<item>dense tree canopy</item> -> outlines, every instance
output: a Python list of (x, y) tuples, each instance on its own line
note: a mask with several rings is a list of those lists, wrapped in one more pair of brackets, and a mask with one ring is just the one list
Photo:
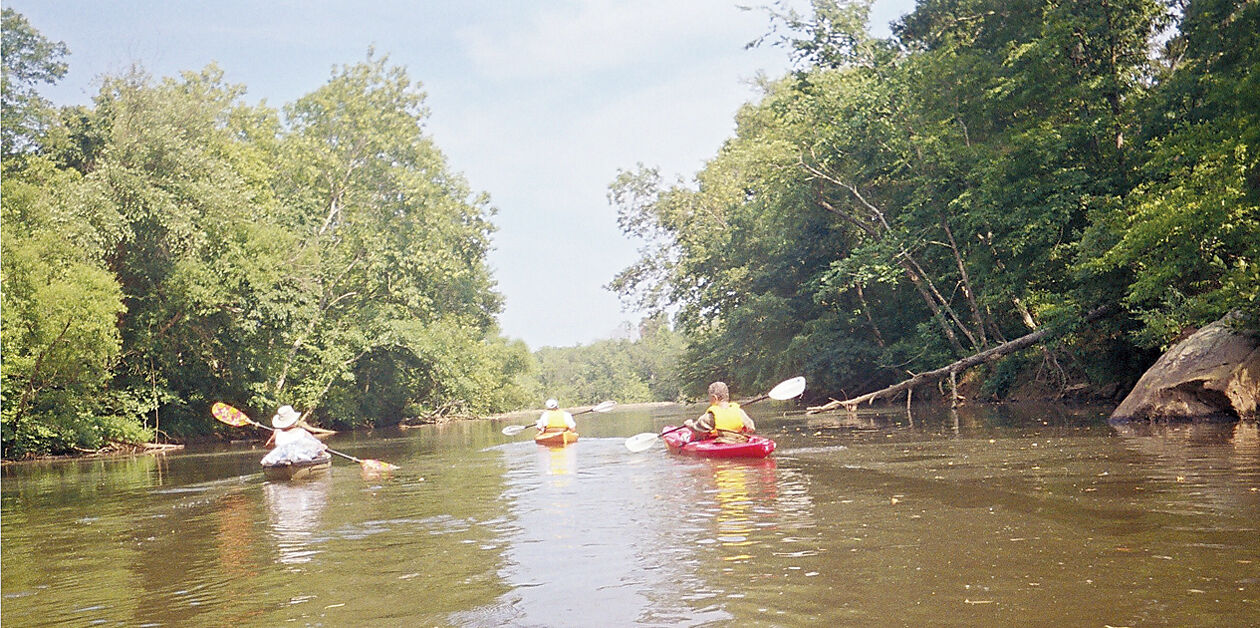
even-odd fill
[(692, 181), (665, 182), (649, 167), (622, 172), (610, 191), (624, 231), (649, 243), (640, 260), (610, 284), (628, 299), (658, 311), (675, 306), (688, 347), (680, 365), (681, 378), (693, 388), (718, 377), (754, 389), (803, 371), (815, 390), (851, 395), (933, 368), (1046, 325), (1068, 325), (1100, 304), (1121, 303), (1123, 313), (1052, 345), (1011, 357), (988, 378), (989, 393), (1003, 395), (1023, 376), (1059, 389), (1082, 380), (1098, 385), (1136, 379), (1142, 362), (1186, 327), (1204, 324), (1233, 309), (1257, 312), (1258, 216), (1256, 73), (1260, 8), (1255, 3), (1208, 0), (1165, 5), (1155, 0), (1071, 1), (924, 0), (898, 24), (890, 41), (872, 40), (864, 28), (869, 3), (814, 0), (812, 15), (772, 12), (777, 34), (799, 64), (796, 73), (765, 85), (765, 95), (739, 113), (736, 134)]
[(440, 412), (483, 412), (514, 408), (525, 401), (527, 385), (520, 377), (533, 365), (525, 345), (501, 338), (494, 321), (501, 304), (485, 263), (494, 211), (447, 163), (425, 131), (424, 94), (405, 72), (370, 52), (366, 61), (336, 69), (327, 84), (280, 110), (242, 102), (243, 87), (224, 83), (217, 67), (157, 80), (138, 71), (106, 79), (92, 106), (53, 110), (33, 89), (64, 74), (64, 46), (49, 44), (20, 16), (5, 10), (5, 137), (3, 295), (3, 440), (5, 457), (97, 447), (107, 440), (141, 440), (155, 431), (187, 436), (217, 429), (207, 410), (213, 401), (225, 400), (264, 418), (282, 402), (314, 411), (314, 418), (335, 426), (363, 425)]

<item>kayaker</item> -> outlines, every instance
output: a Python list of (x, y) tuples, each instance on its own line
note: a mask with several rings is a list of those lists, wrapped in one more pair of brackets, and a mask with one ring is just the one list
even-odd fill
[(262, 462), (265, 465), (287, 462), (291, 463), (307, 461), (327, 456), (326, 445), (298, 424), (301, 417), (290, 405), (282, 405), (271, 419), (274, 430), (267, 444), (274, 444), (275, 448), (265, 456)]
[(550, 432), (572, 430), (576, 430), (576, 425), (573, 416), (568, 412), (559, 409), (558, 400), (554, 398), (546, 399), (545, 406), (546, 410), (542, 413), (535, 424), (539, 432)]
[(708, 390), (710, 406), (703, 415), (696, 419), (689, 419), (683, 423), (693, 432), (694, 440), (715, 439), (719, 442), (743, 443), (748, 441), (748, 435), (755, 431), (755, 425), (751, 418), (736, 403), (730, 402), (729, 387), (723, 382), (719, 381), (711, 384)]

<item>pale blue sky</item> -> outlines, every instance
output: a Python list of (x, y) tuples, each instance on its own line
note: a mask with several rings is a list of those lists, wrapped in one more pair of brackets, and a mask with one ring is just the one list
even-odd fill
[[(334, 66), (363, 60), (370, 45), (407, 69), (428, 95), (429, 130), (455, 170), (465, 175), (474, 190), (488, 192), (498, 212), (490, 264), (506, 304), (500, 320), (504, 335), (525, 340), (531, 348), (576, 345), (611, 336), (623, 322), (638, 322), (639, 313), (623, 311), (617, 296), (601, 287), (636, 258), (636, 243), (621, 236), (605, 194), (617, 171), (643, 163), (689, 179), (733, 132), (736, 109), (757, 95), (748, 81), (760, 72), (777, 77), (789, 67), (785, 51), (770, 46), (745, 51), (744, 45), (769, 30), (765, 12), (738, 10), (737, 4), (769, 4), (741, 0), (604, 0), (517, 2), (502, 0), (404, 1), (332, 1), (12, 0), (5, 5), (22, 13), (47, 37), (69, 45), (69, 75), (43, 94), (57, 104), (88, 104), (101, 74), (117, 74), (134, 63), (159, 77), (218, 63), (229, 81), (247, 86), (246, 100), (279, 107), (324, 84)], [(913, 8), (913, 0), (877, 0), (871, 21), (876, 34), (887, 35), (887, 24)]]

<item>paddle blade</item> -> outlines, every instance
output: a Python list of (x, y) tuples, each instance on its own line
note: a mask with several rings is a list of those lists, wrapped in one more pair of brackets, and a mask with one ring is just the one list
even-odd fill
[(660, 435), (655, 433), (641, 433), (627, 439), (624, 444), (628, 450), (635, 453), (644, 451), (652, 447), (654, 443), (658, 440)]
[(393, 471), (399, 469), (400, 467), (396, 465), (378, 460), (370, 459), (364, 459), (359, 461), (363, 472), (380, 473)]
[(773, 388), (768, 394), (769, 397), (776, 400), (785, 400), (797, 397), (805, 391), (806, 381), (804, 377), (800, 376), (782, 382)]
[(505, 435), (510, 436), (514, 436), (520, 433), (528, 427), (531, 426), (523, 425), (512, 425), (504, 428), (501, 432)]
[(242, 427), (248, 425), (252, 422), (249, 417), (239, 410), (222, 402), (215, 402), (212, 406), (211, 411), (213, 416), (218, 420), (226, 424), (236, 427)]
[(607, 400), (593, 407), (589, 411), (591, 412), (602, 413), (610, 411), (617, 405), (617, 402), (613, 400)]

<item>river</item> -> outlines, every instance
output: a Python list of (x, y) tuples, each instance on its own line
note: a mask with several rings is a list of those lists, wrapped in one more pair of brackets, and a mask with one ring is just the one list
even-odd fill
[(897, 626), (1239, 626), (1260, 624), (1260, 441), (1255, 424), (1109, 427), (1103, 409), (1028, 406), (805, 415), (763, 403), (750, 409), (762, 433), (780, 444), (769, 460), (713, 461), (669, 455), (661, 445), (637, 454), (626, 449), (624, 439), (692, 415), (671, 407), (578, 417), (581, 441), (555, 450), (499, 433), (507, 422), (479, 421), (333, 437), (331, 447), (402, 466), (390, 478), (364, 477), (355, 464), (338, 459), (324, 477), (300, 483), (267, 482), (257, 468), (263, 449), (247, 445), (132, 459), (59, 461), (5, 466), (0, 517), (2, 621), (5, 626), (80, 625), (543, 626)]

